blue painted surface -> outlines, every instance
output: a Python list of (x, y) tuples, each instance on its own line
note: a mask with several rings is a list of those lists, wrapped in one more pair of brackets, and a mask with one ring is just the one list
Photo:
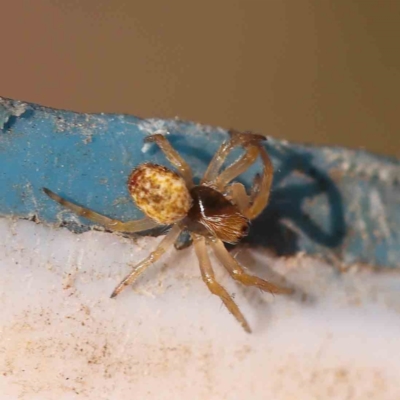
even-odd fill
[[(142, 120), (133, 116), (97, 114), (93, 115), (62, 111), (0, 98), (0, 215), (24, 218), (37, 218), (40, 222), (63, 224), (76, 233), (91, 228), (90, 222), (72, 215), (44, 195), (40, 188), (47, 187), (65, 197), (111, 217), (126, 220), (139, 218), (142, 214), (131, 201), (126, 188), (126, 180), (132, 168), (146, 160), (169, 165), (156, 146), (143, 147), (143, 138), (159, 129), (168, 129), (171, 142), (189, 162), (198, 180), (215, 151), (227, 135), (226, 131), (177, 120)], [(273, 190), (270, 205), (260, 217), (252, 223), (251, 233), (247, 240), (250, 244), (269, 247), (281, 255), (292, 255), (299, 251), (333, 258), (346, 264), (361, 263), (384, 267), (400, 267), (400, 164), (398, 160), (347, 149), (297, 145), (269, 138), (266, 147), (273, 160), (275, 171)], [(253, 176), (259, 169), (261, 164), (257, 164), (240, 179), (249, 187)]]

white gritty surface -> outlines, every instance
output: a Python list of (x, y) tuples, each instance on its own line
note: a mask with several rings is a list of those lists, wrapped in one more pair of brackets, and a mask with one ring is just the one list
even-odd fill
[(148, 254), (161, 238), (142, 238), (136, 242), (110, 233), (90, 232), (80, 235), (30, 222), (0, 219), (0, 386), (1, 400), (138, 399), (249, 400), (312, 399), (370, 399), (400, 399), (400, 274), (396, 272), (377, 273), (364, 268), (354, 268), (345, 273), (312, 258), (304, 256), (275, 260), (263, 250), (243, 250), (238, 257), (254, 273), (297, 288), (296, 296), (271, 296), (253, 288), (243, 288), (232, 282), (212, 258), (221, 281), (234, 296), (253, 329), (252, 335), (246, 334), (217, 298), (209, 293), (201, 279), (192, 247), (177, 253), (173, 248), (133, 286), (115, 299), (108, 298), (115, 286), (134, 263)]

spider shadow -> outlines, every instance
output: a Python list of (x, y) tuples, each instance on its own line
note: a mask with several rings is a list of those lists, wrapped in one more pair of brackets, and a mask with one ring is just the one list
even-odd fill
[[(291, 280), (277, 272), (269, 265), (273, 263), (273, 259), (265, 262), (266, 257), (263, 257), (264, 261), (261, 263), (257, 260), (252, 251), (249, 251), (248, 246), (244, 245), (243, 248), (244, 251), (239, 250), (237, 257), (235, 257), (243, 266), (250, 269), (253, 274), (279, 286), (289, 288), (293, 290), (293, 292), (290, 296), (284, 295), (288, 300), (303, 304), (311, 305), (315, 303), (316, 298), (308, 292), (302, 289), (301, 287)], [(249, 288), (242, 285), (238, 284), (239, 289), (250, 303), (259, 303), (261, 299), (265, 297), (265, 294), (260, 290), (253, 290), (249, 293)], [(279, 295), (269, 294), (272, 296), (282, 296), (280, 293)]]
[[(302, 250), (299, 243), (300, 235), (308, 237), (313, 244), (331, 249), (337, 248), (342, 244), (346, 234), (346, 228), (342, 197), (336, 185), (325, 170), (317, 167), (310, 152), (269, 148), (268, 152), (274, 158), (279, 160), (280, 168), (275, 172), (269, 205), (252, 223), (249, 235), (244, 242), (254, 246), (261, 246), (271, 249), (277, 256), (288, 256), (293, 255)], [(326, 196), (328, 215), (320, 216), (317, 208), (311, 217), (304, 209), (305, 202), (312, 202), (316, 197), (322, 195)], [(289, 227), (294, 225), (297, 229)], [(285, 180), (291, 181), (285, 184)]]

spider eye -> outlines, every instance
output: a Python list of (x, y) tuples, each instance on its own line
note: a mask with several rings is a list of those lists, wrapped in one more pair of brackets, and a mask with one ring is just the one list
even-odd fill
[(133, 199), (139, 208), (148, 216), (160, 224), (173, 224), (186, 216), (191, 206), (191, 197), (184, 181), (178, 174), (160, 165), (150, 163), (146, 163), (140, 165), (133, 170), (128, 180), (128, 189)]

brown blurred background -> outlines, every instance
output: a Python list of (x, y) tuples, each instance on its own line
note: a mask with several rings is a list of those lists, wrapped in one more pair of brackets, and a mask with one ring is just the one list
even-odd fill
[(142, 117), (178, 117), (207, 124), (251, 130), (295, 141), (362, 147), (373, 151), (400, 156), (400, 113), (399, 104), (400, 82), (400, 0), (201, 0), (138, 1), (134, 0), (1, 0), (1, 14), (2, 60), (1, 64), (0, 95), (76, 111), (129, 113)]

